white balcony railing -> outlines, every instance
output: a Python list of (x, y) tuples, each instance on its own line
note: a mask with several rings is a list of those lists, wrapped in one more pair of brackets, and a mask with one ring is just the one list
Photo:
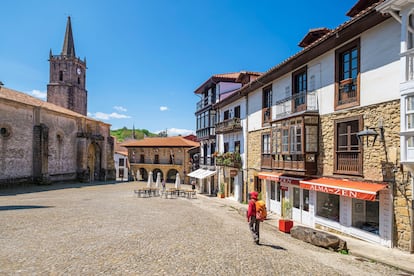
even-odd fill
[(405, 57), (406, 58), (405, 71), (405, 81), (413, 81), (414, 79), (414, 48), (412, 48), (403, 53), (401, 53), (401, 57)]
[(313, 91), (311, 92), (295, 94), (286, 98), (280, 100), (276, 102), (275, 108), (274, 119), (277, 119), (285, 117), (295, 113), (307, 110), (308, 111), (318, 111), (317, 91)]

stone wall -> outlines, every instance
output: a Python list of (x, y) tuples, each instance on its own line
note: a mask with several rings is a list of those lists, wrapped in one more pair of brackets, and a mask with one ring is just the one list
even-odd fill
[(88, 148), (91, 143), (98, 143), (101, 149), (101, 157), (100, 172), (103, 176), (101, 180), (110, 180), (115, 179), (115, 173), (113, 141), (110, 136), (109, 125), (95, 120), (54, 111), (37, 106), (33, 106), (11, 101), (0, 100), (0, 130), (2, 134), (0, 138), (0, 187), (10, 187), (30, 185), (36, 182), (41, 183), (60, 181), (72, 181), (88, 179), (88, 176), (77, 178), (85, 174), (87, 167)]
[[(269, 133), (269, 129), (261, 130), (253, 131), (248, 133), (248, 137), (247, 142), (248, 140), (247, 164), (247, 175), (246, 179), (248, 182), (247, 187), (249, 192), (254, 191), (254, 179), (258, 174), (261, 170), (261, 154), (262, 138), (262, 134)], [(264, 184), (262, 184), (262, 199), (265, 200), (266, 188)]]

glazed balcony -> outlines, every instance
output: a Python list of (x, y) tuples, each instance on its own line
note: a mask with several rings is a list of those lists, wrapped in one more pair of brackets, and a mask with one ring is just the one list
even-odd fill
[(206, 127), (208, 128), (197, 129), (196, 131), (196, 135), (198, 140), (215, 139), (216, 132), (214, 127)]
[(211, 106), (216, 101), (216, 97), (210, 96), (202, 99), (198, 102), (197, 103), (196, 108), (196, 112), (208, 106)]
[(215, 164), (215, 159), (214, 157), (206, 156), (202, 156), (200, 159), (200, 160), (199, 164), (205, 166), (214, 166)]
[(225, 121), (216, 124), (216, 126), (215, 130), (217, 134), (226, 133), (237, 131), (239, 131), (242, 129), (241, 120), (240, 118), (230, 118), (232, 119), (223, 120)]
[(293, 115), (300, 112), (307, 111), (318, 111), (317, 95), (316, 90), (312, 92), (294, 94), (286, 98), (280, 100), (276, 102), (275, 109), (275, 119), (279, 119)]

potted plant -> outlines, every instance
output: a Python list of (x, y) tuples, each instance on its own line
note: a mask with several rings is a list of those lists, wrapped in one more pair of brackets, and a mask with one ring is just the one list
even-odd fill
[(293, 226), (293, 222), (291, 219), (292, 205), (289, 199), (285, 198), (283, 198), (282, 201), (282, 217), (279, 221), (279, 230), (285, 233), (290, 233), (290, 230)]
[(218, 194), (216, 195), (220, 198), (224, 198), (224, 183), (221, 183), (220, 185), (220, 189)]

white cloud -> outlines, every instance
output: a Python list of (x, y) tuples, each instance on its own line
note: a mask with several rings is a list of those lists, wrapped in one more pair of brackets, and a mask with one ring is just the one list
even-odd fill
[[(167, 132), (169, 137), (174, 136), (180, 136), (178, 135), (184, 136), (195, 133), (194, 130), (182, 129), (175, 128), (174, 128), (167, 129)], [(166, 131), (164, 130), (160, 130), (158, 131), (153, 132), (156, 133), (160, 133), (162, 131)]]
[(168, 107), (166, 106), (160, 106), (160, 111), (167, 111), (168, 109)]
[(121, 106), (114, 106), (113, 108), (118, 111), (122, 112), (126, 112), (127, 110), (127, 109)]
[(35, 97), (43, 100), (46, 100), (47, 96), (47, 92), (43, 92), (39, 90), (32, 90), (30, 94)]
[(94, 118), (101, 120), (118, 119), (130, 118), (132, 117), (122, 114), (120, 114), (115, 112), (108, 114), (109, 113), (97, 112), (95, 113), (88, 113), (88, 115)]

